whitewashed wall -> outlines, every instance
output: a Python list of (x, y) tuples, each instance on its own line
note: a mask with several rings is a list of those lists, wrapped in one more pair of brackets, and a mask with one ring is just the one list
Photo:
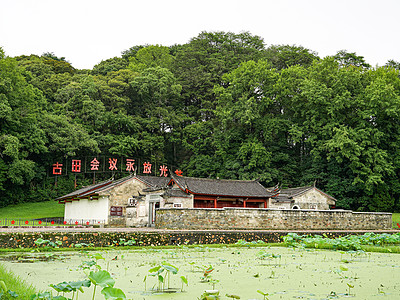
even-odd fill
[(307, 192), (295, 197), (293, 197), (294, 203), (292, 206), (296, 205), (301, 209), (311, 209), (328, 210), (329, 208), (329, 204), (334, 204), (334, 202), (328, 198), (328, 197), (317, 190), (316, 189), (312, 189), (308, 191)]
[(182, 208), (193, 208), (194, 206), (194, 198), (192, 194), (191, 197), (171, 197), (167, 199), (168, 200), (164, 202), (164, 206), (160, 207), (163, 208), (174, 208), (174, 204), (181, 204), (182, 206)]
[(92, 200), (82, 199), (78, 201), (74, 201), (65, 203), (64, 219), (68, 222), (70, 220), (79, 220), (77, 221), (83, 220), (88, 221), (93, 220), (97, 220), (99, 221), (104, 220), (107, 225), (108, 220), (109, 202), (108, 197), (101, 197), (97, 200)]
[(274, 198), (270, 198), (268, 201), (268, 208), (275, 209), (291, 209), (291, 205), (293, 205), (289, 202), (274, 202), (276, 201), (272, 199)]

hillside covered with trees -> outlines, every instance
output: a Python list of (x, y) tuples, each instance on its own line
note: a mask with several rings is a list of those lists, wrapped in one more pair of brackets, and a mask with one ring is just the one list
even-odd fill
[[(0, 47), (0, 207), (19, 202), (34, 202), (53, 199), (74, 189), (72, 175), (59, 177), (56, 185), (46, 170), (55, 162), (74, 156), (112, 155), (164, 161), (181, 169), (186, 176), (232, 179), (259, 179), (264, 186), (273, 186), (279, 182), (284, 187), (290, 187), (313, 184), (337, 198), (337, 207), (363, 211), (400, 211), (400, 64), (390, 59), (385, 66), (372, 67), (358, 54), (341, 51), (331, 57), (321, 58), (313, 51), (300, 46), (280, 45), (266, 45), (262, 38), (246, 32), (238, 34), (227, 32), (202, 32), (186, 44), (173, 46), (147, 45), (134, 46), (122, 52), (120, 57), (106, 59), (89, 70), (77, 70), (65, 59), (50, 53), (9, 57)], [(79, 185), (91, 184), (91, 177), (80, 176)]]

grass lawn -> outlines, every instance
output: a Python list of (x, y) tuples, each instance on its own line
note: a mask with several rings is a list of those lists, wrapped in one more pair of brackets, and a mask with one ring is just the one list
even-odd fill
[(64, 205), (60, 204), (56, 201), (45, 201), (47, 202), (23, 203), (15, 205), (11, 205), (0, 209), (0, 219), (16, 219), (20, 218), (29, 219), (34, 219), (50, 217), (64, 217)]
[(31, 299), (30, 296), (35, 293), (35, 289), (32, 285), (28, 284), (18, 276), (14, 275), (13, 273), (6, 269), (0, 264), (0, 280), (2, 283), (0, 287), (0, 292), (4, 291), (4, 295), (0, 297), (2, 299), (14, 299), (15, 297), (10, 296), (7, 291), (9, 290), (18, 294), (17, 299), (25, 300)]
[(397, 223), (399, 223), (400, 225), (400, 213), (394, 213), (392, 214), (393, 226), (394, 228), (398, 229)]

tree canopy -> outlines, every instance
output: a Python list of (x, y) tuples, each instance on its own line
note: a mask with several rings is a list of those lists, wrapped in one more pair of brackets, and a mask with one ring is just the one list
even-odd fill
[[(122, 52), (120, 57), (107, 58), (89, 70), (76, 70), (66, 59), (49, 52), (40, 55), (26, 55), (10, 58), (0, 47), (0, 206), (25, 201), (40, 201), (54, 198), (73, 189), (71, 175), (58, 178), (57, 187), (48, 175), (49, 166), (66, 158), (111, 155), (154, 160), (176, 166), (189, 176), (235, 179), (257, 179), (266, 186), (273, 186), (280, 182), (284, 188), (313, 184), (338, 199), (337, 207), (356, 210), (400, 211), (400, 84), (399, 63), (391, 58), (385, 66), (372, 68), (361, 55), (340, 50), (335, 55), (321, 58), (316, 52), (297, 45), (266, 45), (263, 39), (247, 32), (237, 34), (229, 32), (202, 32), (185, 44), (169, 46), (155, 45), (136, 45)], [(79, 178), (80, 185), (90, 183), (92, 178), (83, 176)]]

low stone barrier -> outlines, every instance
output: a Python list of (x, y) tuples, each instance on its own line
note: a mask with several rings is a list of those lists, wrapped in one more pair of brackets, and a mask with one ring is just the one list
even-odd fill
[[(220, 230), (168, 230), (145, 232), (97, 232), (94, 228), (93, 231), (81, 232), (0, 232), (0, 248), (43, 248), (44, 245), (40, 246), (35, 244), (35, 240), (42, 239), (59, 243), (59, 247), (66, 247), (75, 248), (83, 244), (90, 245), (96, 247), (108, 247), (112, 248), (124, 245), (124, 242), (133, 241), (130, 245), (144, 246), (188, 245), (205, 244), (233, 244), (241, 240), (245, 240), (249, 242), (256, 241), (263, 241), (267, 243), (277, 243), (283, 241), (283, 237), (287, 235), (290, 231), (267, 231), (255, 230), (251, 231), (237, 230), (230, 230), (226, 231)], [(362, 235), (367, 231), (295, 231), (300, 235), (323, 235), (332, 238), (353, 234)], [(397, 231), (391, 230), (386, 231), (379, 231), (379, 233), (394, 233)]]
[(156, 228), (162, 229), (195, 230), (207, 230), (211, 229), (228, 230), (236, 229), (239, 230), (390, 230), (392, 227), (392, 213), (362, 212), (355, 212), (347, 210), (291, 210), (269, 209), (239, 208), (224, 208), (220, 209), (202, 208), (161, 208), (157, 210)]

